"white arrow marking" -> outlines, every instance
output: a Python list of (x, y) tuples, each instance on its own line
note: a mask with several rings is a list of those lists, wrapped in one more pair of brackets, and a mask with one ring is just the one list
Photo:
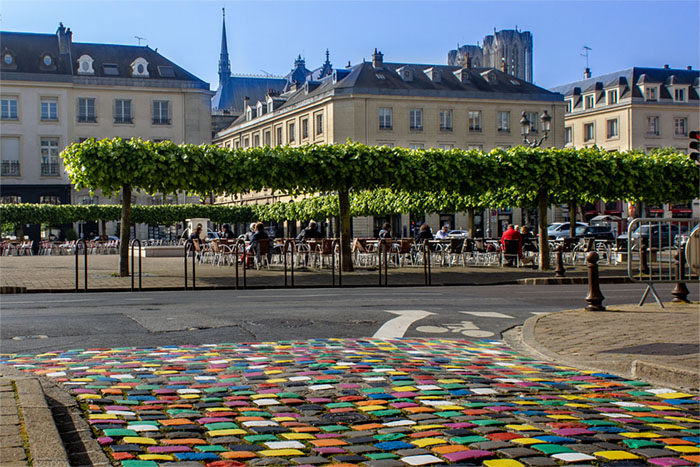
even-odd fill
[(467, 314), (478, 317), (503, 318), (509, 319), (513, 319), (513, 317), (509, 315), (497, 312), (488, 312), (466, 311), (461, 311), (461, 313), (466, 314)]
[(386, 339), (399, 338), (403, 337), (405, 333), (414, 322), (422, 319), (435, 313), (428, 312), (424, 310), (383, 310), (389, 313), (400, 315), (384, 323), (378, 331), (374, 334), (373, 338)]

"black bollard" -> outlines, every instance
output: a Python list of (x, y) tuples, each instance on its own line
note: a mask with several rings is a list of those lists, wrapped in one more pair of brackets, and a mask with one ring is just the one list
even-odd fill
[(640, 241), (641, 248), (640, 251), (640, 270), (641, 274), (645, 275), (649, 275), (650, 271), (648, 261), (649, 250), (648, 245), (646, 238), (641, 238)]
[(598, 265), (599, 255), (594, 251), (592, 251), (587, 254), (586, 258), (588, 271), (588, 294), (585, 299), (588, 304), (585, 310), (592, 311), (605, 311), (606, 308), (602, 305), (604, 297), (600, 289)]
[(685, 256), (681, 248), (679, 251), (675, 253), (674, 257), (677, 261), (677, 275), (678, 281), (671, 293), (675, 298), (671, 302), (680, 303), (691, 303), (688, 299), (689, 291), (686, 285), (683, 281), (685, 278)]
[(566, 270), (564, 266), (563, 259), (563, 253), (564, 245), (558, 245), (555, 251), (556, 258), (556, 262), (555, 277), (561, 278), (565, 277), (565, 272)]

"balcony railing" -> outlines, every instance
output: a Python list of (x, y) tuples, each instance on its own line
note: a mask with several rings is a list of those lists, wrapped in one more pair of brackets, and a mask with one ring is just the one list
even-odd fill
[(77, 118), (77, 122), (82, 123), (96, 123), (97, 121), (96, 116), (91, 116), (79, 115)]
[(0, 161), (0, 172), (2, 176), (20, 176), (20, 161)]
[(60, 168), (60, 163), (49, 163), (41, 162), (41, 176), (59, 176)]
[(153, 124), (156, 125), (170, 125), (171, 122), (170, 119), (160, 118), (153, 118)]
[(114, 119), (114, 123), (117, 124), (129, 124), (133, 123), (133, 121), (131, 117), (115, 117)]

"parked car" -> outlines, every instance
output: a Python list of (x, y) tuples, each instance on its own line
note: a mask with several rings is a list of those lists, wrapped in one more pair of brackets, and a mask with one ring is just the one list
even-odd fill
[[(109, 241), (118, 241), (120, 237), (116, 236), (108, 236), (106, 240)], [(101, 236), (95, 236), (93, 239), (93, 241), (104, 241), (105, 239)]]
[(613, 232), (609, 226), (597, 225), (598, 226), (577, 227), (575, 231), (575, 236), (579, 238), (593, 238), (596, 240), (614, 240), (615, 238)]
[(454, 238), (468, 238), (468, 231), (464, 230), (452, 230), (448, 232), (449, 237)]
[[(555, 223), (548, 226), (547, 235), (550, 240), (556, 240), (570, 237), (569, 233), (570, 225), (569, 221), (564, 223)], [(576, 228), (583, 227), (588, 227), (587, 223), (576, 222)]]
[[(642, 238), (646, 239), (649, 246), (653, 248), (665, 248), (672, 247), (675, 240), (680, 233), (680, 229), (678, 225), (673, 225), (665, 223), (657, 224), (658, 223), (640, 225), (631, 235), (631, 241), (635, 243), (639, 242)], [(618, 239), (627, 239), (627, 234), (618, 237)]]

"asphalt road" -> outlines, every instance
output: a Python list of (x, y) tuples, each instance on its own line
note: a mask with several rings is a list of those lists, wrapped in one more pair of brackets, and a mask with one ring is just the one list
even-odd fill
[[(294, 340), (318, 338), (418, 337), (473, 338), (500, 338), (501, 332), (523, 322), (534, 314), (585, 307), (586, 286), (539, 286), (510, 285), (506, 286), (325, 289), (117, 293), (4, 295), (0, 303), (0, 353), (31, 353), (78, 348), (105, 348), (131, 346), (173, 345)], [(606, 305), (639, 302), (645, 286), (636, 284), (611, 284), (602, 286)], [(670, 300), (671, 285), (661, 285), (656, 287), (664, 300)], [(698, 291), (694, 289), (692, 299), (698, 301)]]

